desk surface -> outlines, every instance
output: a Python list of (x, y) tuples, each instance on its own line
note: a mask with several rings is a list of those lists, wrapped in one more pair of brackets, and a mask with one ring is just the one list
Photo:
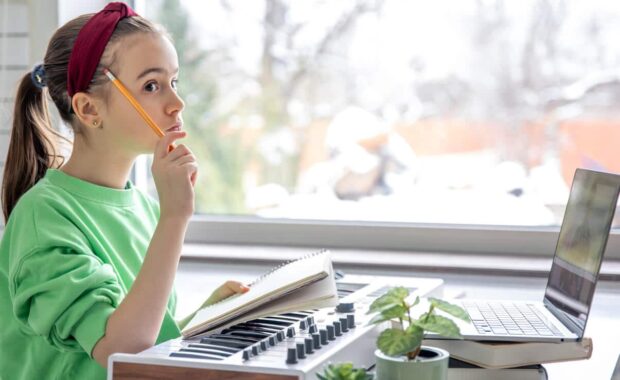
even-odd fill
[[(586, 330), (586, 335), (592, 337), (594, 342), (594, 348), (591, 360), (550, 364), (546, 364), (550, 380), (569, 379), (599, 379), (606, 380), (610, 378), (620, 351), (620, 328), (620, 282), (600, 282), (597, 287), (590, 317)], [(446, 297), (454, 297), (464, 292), (467, 297), (495, 299), (542, 300), (546, 283), (546, 278), (503, 277), (480, 275), (466, 275), (434, 273), (410, 273), (398, 271), (386, 271), (336, 266), (349, 273), (377, 275), (411, 276), (428, 277), (442, 277), (445, 281), (444, 293)], [(250, 281), (270, 268), (267, 264), (242, 265), (203, 261), (182, 261), (179, 267), (176, 284), (178, 299), (177, 318), (188, 314), (198, 307), (215, 287), (225, 281), (231, 279), (242, 281)]]

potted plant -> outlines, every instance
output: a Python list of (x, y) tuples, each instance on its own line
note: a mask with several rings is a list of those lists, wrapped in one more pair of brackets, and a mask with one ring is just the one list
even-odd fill
[(375, 324), (398, 320), (399, 324), (395, 323), (390, 327), (381, 332), (377, 340), (377, 350), (375, 351), (377, 380), (445, 380), (447, 376), (449, 353), (442, 349), (422, 345), (425, 334), (431, 332), (452, 338), (461, 338), (460, 330), (453, 320), (445, 316), (437, 314), (437, 310), (469, 322), (468, 314), (460, 307), (435, 298), (428, 298), (429, 308), (417, 318), (413, 318), (410, 310), (420, 302), (419, 296), (410, 305), (407, 301), (410, 292), (404, 287), (394, 287), (382, 296), (378, 298), (371, 304), (368, 313), (377, 313), (368, 324)]
[(317, 377), (321, 380), (372, 380), (373, 376), (369, 374), (363, 369), (354, 368), (353, 363), (339, 363), (337, 364), (329, 364), (325, 369), (323, 374), (317, 374)]

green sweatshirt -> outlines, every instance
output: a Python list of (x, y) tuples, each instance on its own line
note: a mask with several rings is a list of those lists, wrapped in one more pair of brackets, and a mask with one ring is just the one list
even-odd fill
[[(124, 190), (107, 188), (77, 179), (57, 170), (50, 170), (36, 185), (20, 198), (9, 219), (0, 244), (0, 379), (105, 379), (106, 371), (91, 357), (94, 346), (104, 334), (108, 318), (126, 295), (139, 271), (159, 217), (159, 208), (155, 201), (128, 183)], [(174, 320), (175, 296), (170, 298), (157, 343), (180, 336), (180, 332)]]

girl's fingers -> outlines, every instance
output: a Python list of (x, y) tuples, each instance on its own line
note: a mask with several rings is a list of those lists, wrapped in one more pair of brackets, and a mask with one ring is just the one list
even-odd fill
[(189, 176), (190, 180), (194, 186), (196, 177), (198, 170), (198, 166), (196, 163), (192, 162), (193, 163), (187, 163), (182, 166), (186, 169), (187, 173)]
[(235, 294), (240, 293), (246, 293), (249, 289), (248, 287), (236, 281), (228, 281), (223, 284), (214, 292), (217, 300), (222, 300), (227, 298)]
[(243, 284), (237, 281), (227, 281), (222, 287), (226, 290), (224, 290), (230, 297), (230, 295), (238, 293), (243, 293), (248, 292), (249, 288)]
[(236, 281), (227, 281), (225, 284), (229, 289), (235, 293), (243, 293), (248, 292), (250, 288), (240, 282)]
[(187, 154), (187, 155), (180, 157), (173, 161), (172, 164), (176, 165), (177, 166), (181, 166), (188, 163), (192, 162), (196, 162), (196, 157), (191, 154)]
[(166, 157), (167, 161), (173, 162), (179, 158), (187, 155), (192, 153), (184, 144), (180, 144), (174, 148), (171, 152), (170, 151)]
[(176, 131), (170, 132), (165, 134), (157, 143), (155, 149), (155, 153), (157, 157), (164, 158), (168, 153), (168, 146), (172, 145), (174, 141), (185, 137), (188, 134), (184, 131)]

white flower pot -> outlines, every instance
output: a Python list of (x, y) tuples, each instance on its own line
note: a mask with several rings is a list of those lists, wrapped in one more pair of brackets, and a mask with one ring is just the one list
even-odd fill
[(420, 353), (414, 360), (408, 360), (406, 356), (396, 357), (387, 356), (378, 349), (375, 351), (376, 367), (376, 380), (447, 380), (449, 353), (443, 349), (426, 346), (422, 346)]

